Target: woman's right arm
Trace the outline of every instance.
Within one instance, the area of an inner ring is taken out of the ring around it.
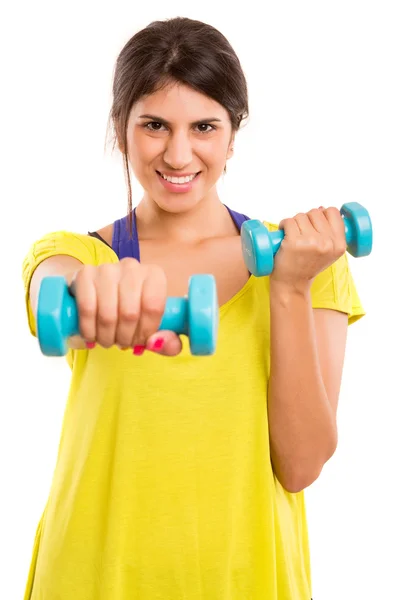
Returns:
[[[66,278],[68,285],[71,283],[74,275],[83,265],[79,260],[67,255],[55,255],[43,260],[36,268],[31,279],[29,291],[29,299],[33,313],[36,319],[39,292],[41,283],[43,278],[49,276],[63,276]],[[69,338],[68,342],[68,346],[73,349],[82,349],[86,347],[83,339],[79,336],[74,336]]]

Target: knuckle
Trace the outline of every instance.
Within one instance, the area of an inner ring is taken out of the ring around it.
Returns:
[[[125,257],[120,260],[120,267],[124,270],[129,270],[127,271],[136,270],[140,265],[140,264],[138,260],[134,258],[130,257]]]
[[[332,252],[333,248],[333,243],[331,239],[323,238],[319,243],[319,251],[321,255],[324,255],[329,253]]]
[[[328,206],[326,210],[328,214],[336,215],[340,215],[340,211],[337,207],[333,206]]]
[[[114,273],[115,269],[115,265],[110,263],[105,263],[98,266],[98,272],[102,274],[109,274]]]
[[[79,315],[85,319],[91,319],[95,317],[96,315],[96,307],[94,303],[84,300],[79,302],[78,303],[78,309]]]
[[[140,310],[131,305],[121,309],[120,314],[120,320],[126,322],[130,324],[134,324],[135,323],[139,320],[140,316]]]
[[[320,214],[320,210],[316,208],[312,208],[307,214],[311,216],[319,216]]]
[[[77,280],[81,281],[80,280],[92,277],[96,270],[96,267],[93,265],[83,265],[75,272],[74,279]]]
[[[116,285],[120,277],[120,269],[118,264],[107,264],[99,265],[98,278],[104,286],[105,281],[111,285]]]
[[[99,313],[97,317],[98,325],[101,327],[108,328],[113,326],[116,324],[117,320],[116,316],[112,311],[108,310],[104,310]]]
[[[149,298],[144,304],[142,309],[143,313],[152,318],[162,318],[164,310],[163,304],[159,299]]]

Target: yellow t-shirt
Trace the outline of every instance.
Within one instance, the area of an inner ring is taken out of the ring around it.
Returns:
[[[140,359],[118,349],[70,350],[67,357],[72,373],[55,470],[48,499],[37,529],[24,600],[308,600],[312,597],[309,547],[304,492],[288,493],[281,485],[271,469],[266,402],[269,366],[269,279],[251,276],[239,293],[221,307],[217,351],[210,357],[191,356],[187,338],[183,337],[183,352],[173,359],[146,352]],[[33,271],[42,260],[57,254],[68,254],[90,265],[119,261],[112,249],[94,237],[61,231],[47,235],[32,246],[22,265],[30,330],[35,335],[35,321],[29,304],[28,287]],[[345,255],[313,281],[312,305],[347,312],[350,324],[365,314],[359,300]]]

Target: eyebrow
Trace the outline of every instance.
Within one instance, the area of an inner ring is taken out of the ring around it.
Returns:
[[[165,125],[170,125],[170,122],[158,116],[149,114],[143,114],[145,115],[141,115],[137,118],[142,119],[150,119],[153,121],[161,123]],[[207,118],[198,120],[191,123],[191,125],[197,125],[205,123],[216,122],[222,122],[221,119],[214,117],[210,117],[212,118]]]

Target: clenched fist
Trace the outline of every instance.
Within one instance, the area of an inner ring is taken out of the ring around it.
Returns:
[[[182,348],[181,340],[174,331],[158,331],[164,313],[167,297],[167,283],[164,271],[156,265],[142,265],[134,258],[124,258],[119,263],[96,266],[85,265],[78,269],[73,276],[70,288],[72,294],[76,299],[79,317],[80,333],[88,348],[92,348],[96,343],[106,348],[116,345],[124,349],[133,348],[135,354],[141,354],[146,349],[172,356],[179,354]]]

